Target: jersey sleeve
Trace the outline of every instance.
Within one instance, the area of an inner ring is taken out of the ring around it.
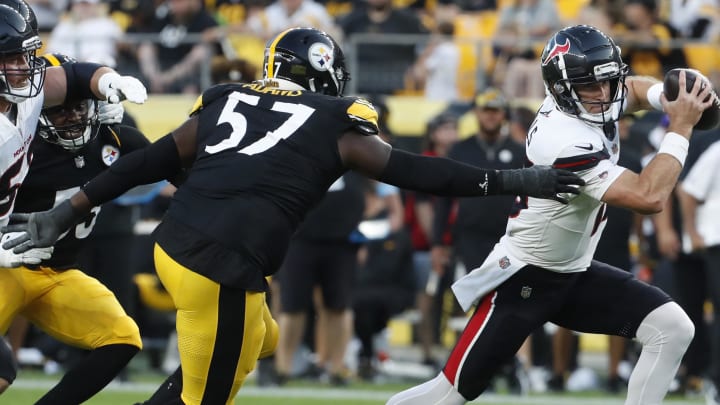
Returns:
[[[553,163],[553,167],[573,171],[586,182],[585,186],[581,188],[582,192],[596,200],[600,201],[602,197],[610,186],[622,173],[625,169],[610,160],[610,154],[604,146],[602,149],[588,142],[584,143],[579,143],[574,143],[565,147]],[[582,148],[592,146],[592,150],[586,151]]]
[[[351,123],[351,127],[366,135],[374,135],[379,133],[378,122],[378,115],[373,105],[367,100],[360,98],[352,99],[352,101],[346,111],[347,116]]]
[[[231,86],[235,86],[232,84],[221,84],[209,88],[202,93],[196,100],[191,109],[189,115],[191,116],[196,114],[204,108],[215,100],[225,95],[229,91]]]
[[[564,142],[558,139],[553,142],[545,142],[539,145],[532,146],[527,149],[528,157],[533,164],[550,165],[556,168],[574,172],[586,182],[585,186],[581,187],[581,192],[599,201],[610,186],[622,173],[625,169],[612,162],[608,150],[602,145],[591,138],[576,137]],[[572,199],[575,195],[567,195]]]

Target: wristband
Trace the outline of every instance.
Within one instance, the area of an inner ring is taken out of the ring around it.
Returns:
[[[664,91],[664,87],[663,83],[656,83],[649,88],[647,92],[647,100],[650,105],[656,110],[661,111],[663,110],[661,99],[661,95]]]
[[[689,141],[684,137],[674,132],[667,132],[661,143],[657,153],[664,153],[672,156],[679,161],[679,162],[683,167],[688,153]]]

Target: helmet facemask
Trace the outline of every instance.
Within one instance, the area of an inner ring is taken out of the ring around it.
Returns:
[[[581,25],[565,28],[554,35],[545,47],[542,58],[542,71],[547,93],[554,98],[559,109],[564,112],[591,124],[603,126],[607,134],[611,127],[614,133],[614,123],[619,120],[627,93],[625,81],[629,68],[621,59],[620,50],[610,38],[595,28]],[[577,90],[577,86],[586,85],[597,85],[609,81],[609,100],[599,101],[582,101]],[[600,105],[599,112],[590,112],[588,106]]]
[[[16,104],[39,95],[43,87],[46,65],[36,55],[36,51],[40,48],[41,44],[39,37],[35,37],[25,41],[28,43],[20,53],[0,53],[0,96],[12,103]]]
[[[38,133],[41,138],[50,143],[56,144],[69,151],[75,152],[81,149],[95,137],[99,130],[97,111],[97,103],[90,99],[47,108],[43,109],[38,126]]]
[[[557,80],[548,91],[556,100],[561,109],[567,113],[577,116],[578,118],[591,124],[602,125],[618,121],[624,101],[627,95],[627,88],[624,83],[628,70],[627,65],[619,66],[615,61],[604,64],[594,66],[592,76],[570,79]],[[586,85],[596,85],[609,81],[611,98],[606,101],[583,101],[577,91],[575,86]],[[597,105],[601,107],[599,112],[590,112],[585,106]],[[566,78],[568,73],[563,72]]]

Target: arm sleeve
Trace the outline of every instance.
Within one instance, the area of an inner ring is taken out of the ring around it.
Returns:
[[[174,178],[182,169],[181,162],[175,142],[171,134],[169,134],[152,144],[120,158],[109,168],[94,178],[82,188],[84,192],[92,204],[96,206],[114,199],[133,187],[138,185],[154,183],[162,180]]]
[[[92,78],[96,71],[104,65],[94,63],[82,62],[76,62],[74,63],[66,63],[60,66],[65,70],[67,85],[67,91],[65,101],[69,100],[98,99],[93,93],[90,86]]]
[[[393,149],[386,165],[378,180],[394,185],[402,189],[409,189],[438,195],[457,196],[481,196],[498,194],[502,187],[499,183],[499,177],[495,170],[487,170],[451,160],[446,158],[428,157],[410,153],[397,149]]]

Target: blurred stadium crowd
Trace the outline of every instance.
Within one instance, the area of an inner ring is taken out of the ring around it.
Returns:
[[[545,92],[538,58],[549,35],[564,26],[582,23],[594,25],[615,38],[632,73],[660,78],[671,68],[688,66],[699,70],[720,86],[720,5],[717,0],[356,0],[345,1],[281,0],[27,0],[36,12],[46,51],[113,66],[120,72],[140,78],[152,94],[197,94],[213,84],[230,81],[251,81],[261,77],[264,42],[292,26],[310,26],[327,31],[343,44],[352,77],[347,94],[368,96],[379,110],[382,135],[397,146],[430,155],[446,156],[482,167],[502,169],[523,167],[525,137]],[[355,379],[378,381],[398,377],[422,379],[435,374],[465,320],[447,286],[483,261],[504,229],[512,197],[445,199],[411,193],[349,174],[309,216],[295,238],[282,269],[272,281],[271,307],[280,326],[280,345],[274,358],[262,360],[257,373],[258,385],[281,385],[294,378],[313,378],[340,387]],[[707,353],[720,336],[720,327],[714,323],[720,310],[720,289],[713,247],[693,244],[683,232],[683,221],[694,220],[677,201],[656,217],[643,217],[617,209],[609,213],[610,221],[597,254],[602,261],[633,271],[636,276],[668,291],[695,321],[697,332],[676,381],[675,392],[698,394],[714,365]],[[151,231],[160,219],[174,189],[162,184],[139,190],[103,207],[80,268],[105,283],[139,325],[150,366],[162,373],[175,370],[172,303],[153,273]],[[501,377],[511,392],[558,390],[582,386],[581,337],[548,324],[532,336]],[[18,321],[7,336],[24,366],[42,366],[50,374],[82,355]],[[623,166],[639,171],[655,152],[665,120],[659,111],[622,120]],[[594,386],[620,393],[638,348],[620,338],[598,344],[609,358]],[[693,137],[686,172],[718,136],[718,129]],[[720,221],[720,216],[705,213],[704,221]]]

